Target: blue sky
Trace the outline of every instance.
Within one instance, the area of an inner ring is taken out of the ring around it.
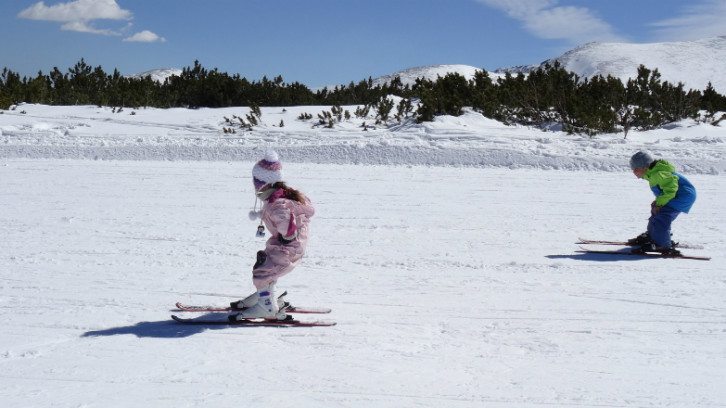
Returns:
[[[128,75],[159,68],[183,68],[198,60],[206,67],[239,74],[252,80],[282,75],[286,82],[298,81],[312,87],[363,80],[369,76],[376,77],[411,67],[440,64],[466,64],[489,70],[508,66],[538,63],[589,41],[647,42],[678,41],[726,35],[726,0],[328,0],[45,0],[2,0],[0,6],[0,66],[29,76],[57,67],[64,72],[82,58],[92,66],[102,66],[108,73],[117,67],[122,74]]]

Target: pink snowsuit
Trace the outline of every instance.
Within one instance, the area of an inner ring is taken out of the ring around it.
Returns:
[[[256,265],[253,270],[253,283],[257,289],[261,289],[290,272],[298,265],[304,254],[308,239],[310,218],[314,215],[315,211],[310,201],[306,199],[306,203],[300,203],[294,200],[284,198],[284,190],[278,188],[264,203],[262,209],[262,220],[271,236],[267,241],[265,251],[266,257],[264,262],[260,265]],[[284,243],[279,240],[280,235],[286,237],[297,236],[289,242]]]

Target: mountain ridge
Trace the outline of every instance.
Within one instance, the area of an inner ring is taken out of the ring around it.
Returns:
[[[636,78],[638,66],[643,65],[650,69],[658,69],[662,80],[674,83],[682,82],[686,89],[690,88],[704,90],[710,81],[714,88],[722,93],[726,92],[726,36],[715,37],[691,41],[649,43],[642,44],[591,42],[575,48],[555,58],[546,61],[541,64],[558,62],[566,69],[586,78],[598,75],[606,76],[611,75],[625,82],[630,78]]]
[[[614,43],[590,42],[572,49],[557,57],[546,60],[539,64],[513,66],[506,68],[499,68],[489,72],[490,77],[495,80],[508,72],[514,74],[522,73],[526,74],[547,64],[553,65],[557,61],[566,69],[583,78],[588,78],[599,75],[616,77],[625,83],[628,79],[637,77],[637,69],[641,64],[651,69],[658,69],[662,80],[674,83],[682,82],[686,89],[690,88],[704,90],[710,81],[713,87],[721,93],[726,93],[726,35],[692,41],[648,43]],[[399,75],[403,83],[413,84],[418,76],[432,80],[447,73],[458,73],[468,79],[472,78],[475,71],[483,69],[467,65],[431,65],[433,66],[415,67],[373,79],[374,84],[388,82]]]
[[[690,88],[704,90],[710,81],[716,91],[722,94],[726,93],[726,35],[692,41],[641,43],[590,42],[571,49],[559,56],[546,60],[539,64],[523,65],[487,70],[491,78],[495,80],[509,73],[515,74],[522,73],[526,74],[546,64],[552,65],[558,61],[564,68],[583,78],[588,78],[598,75],[615,77],[626,83],[629,78],[637,78],[637,69],[641,64],[651,69],[658,69],[662,80],[674,83],[682,82],[686,89]],[[400,76],[402,84],[412,86],[418,77],[432,80],[450,73],[457,73],[471,80],[476,72],[485,68],[462,64],[440,64],[408,68],[372,79],[374,86],[389,82]],[[151,76],[153,80],[163,83],[169,76],[182,74],[180,69],[164,68],[131,75],[137,78]]]

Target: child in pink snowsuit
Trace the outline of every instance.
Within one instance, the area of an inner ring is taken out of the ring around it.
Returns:
[[[305,252],[309,234],[309,222],[315,211],[309,199],[300,192],[287,186],[282,180],[282,167],[276,153],[268,152],[264,159],[260,160],[253,168],[253,179],[256,195],[262,202],[261,219],[271,236],[266,243],[265,250],[257,252],[257,261],[253,268],[253,283],[257,291],[241,301],[232,303],[232,307],[243,310],[234,317],[240,319],[262,318],[269,319],[286,319],[284,298],[275,296],[275,285],[278,279],[290,272],[298,265]]]
[[[253,270],[253,282],[256,288],[260,289],[274,282],[294,269],[299,263],[304,254],[308,239],[309,221],[314,214],[314,209],[309,199],[298,193],[302,202],[290,197],[290,190],[281,181],[262,188],[258,193],[259,198],[265,197],[262,209],[262,220],[271,236],[266,243],[264,259],[261,264],[256,264]]]

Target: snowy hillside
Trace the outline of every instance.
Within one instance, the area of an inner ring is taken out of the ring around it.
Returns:
[[[662,80],[674,83],[683,82],[687,88],[703,90],[710,81],[719,93],[726,94],[726,36],[692,41],[636,44],[632,43],[589,43],[571,50],[560,56],[546,61],[541,64],[515,66],[491,70],[486,67],[479,68],[467,65],[436,65],[411,68],[373,79],[374,86],[392,81],[397,76],[401,78],[403,84],[413,85],[417,78],[435,79],[448,73],[457,73],[468,79],[472,79],[477,70],[486,69],[493,80],[504,76],[506,72],[516,73],[521,72],[526,73],[547,63],[552,64],[557,61],[568,70],[584,77],[613,75],[624,82],[637,76],[637,67],[642,64],[651,69],[657,68],[662,75]]]
[[[576,73],[583,78],[598,75],[606,76],[610,75],[619,78],[624,82],[637,76],[637,67],[642,64],[651,69],[657,68],[662,75],[662,80],[674,83],[683,82],[687,88],[704,90],[709,81],[719,93],[726,94],[726,36],[692,41],[638,44],[622,43],[589,43],[569,51],[563,55],[544,62],[552,64],[557,60],[568,70]],[[501,73],[507,70],[514,72],[525,72],[538,66],[537,65],[496,70]]]
[[[439,77],[443,77],[450,73],[456,73],[461,75],[467,79],[473,79],[476,72],[483,69],[467,65],[457,65],[438,65],[417,67],[403,70],[391,74],[376,78],[373,81],[374,86],[389,83],[396,77],[400,77],[401,81],[404,85],[408,85],[412,86],[417,78],[422,78],[434,81]],[[502,75],[494,73],[489,73],[493,80]]]
[[[149,76],[156,82],[162,83],[168,78],[175,75],[178,76],[182,73],[182,69],[165,68],[147,71],[130,76],[133,78],[143,78]]]
[[[493,80],[504,76],[505,72],[527,72],[547,63],[552,64],[558,60],[566,69],[584,77],[613,75],[624,82],[637,75],[637,67],[642,64],[651,69],[657,68],[662,75],[662,79],[673,83],[682,82],[689,88],[704,90],[709,81],[719,93],[726,94],[726,36],[712,38],[693,41],[636,44],[634,43],[588,43],[573,49],[560,56],[547,60],[541,64],[523,65],[494,69],[458,64],[447,64],[416,67],[406,69],[372,79],[374,85],[389,83],[396,77],[400,77],[403,84],[413,85],[418,77],[434,80],[439,76],[443,77],[449,73],[457,73],[471,80],[477,70],[486,69]],[[155,81],[162,82],[171,75],[180,75],[181,69],[163,68],[132,75],[135,77],[144,77],[150,75]]]

